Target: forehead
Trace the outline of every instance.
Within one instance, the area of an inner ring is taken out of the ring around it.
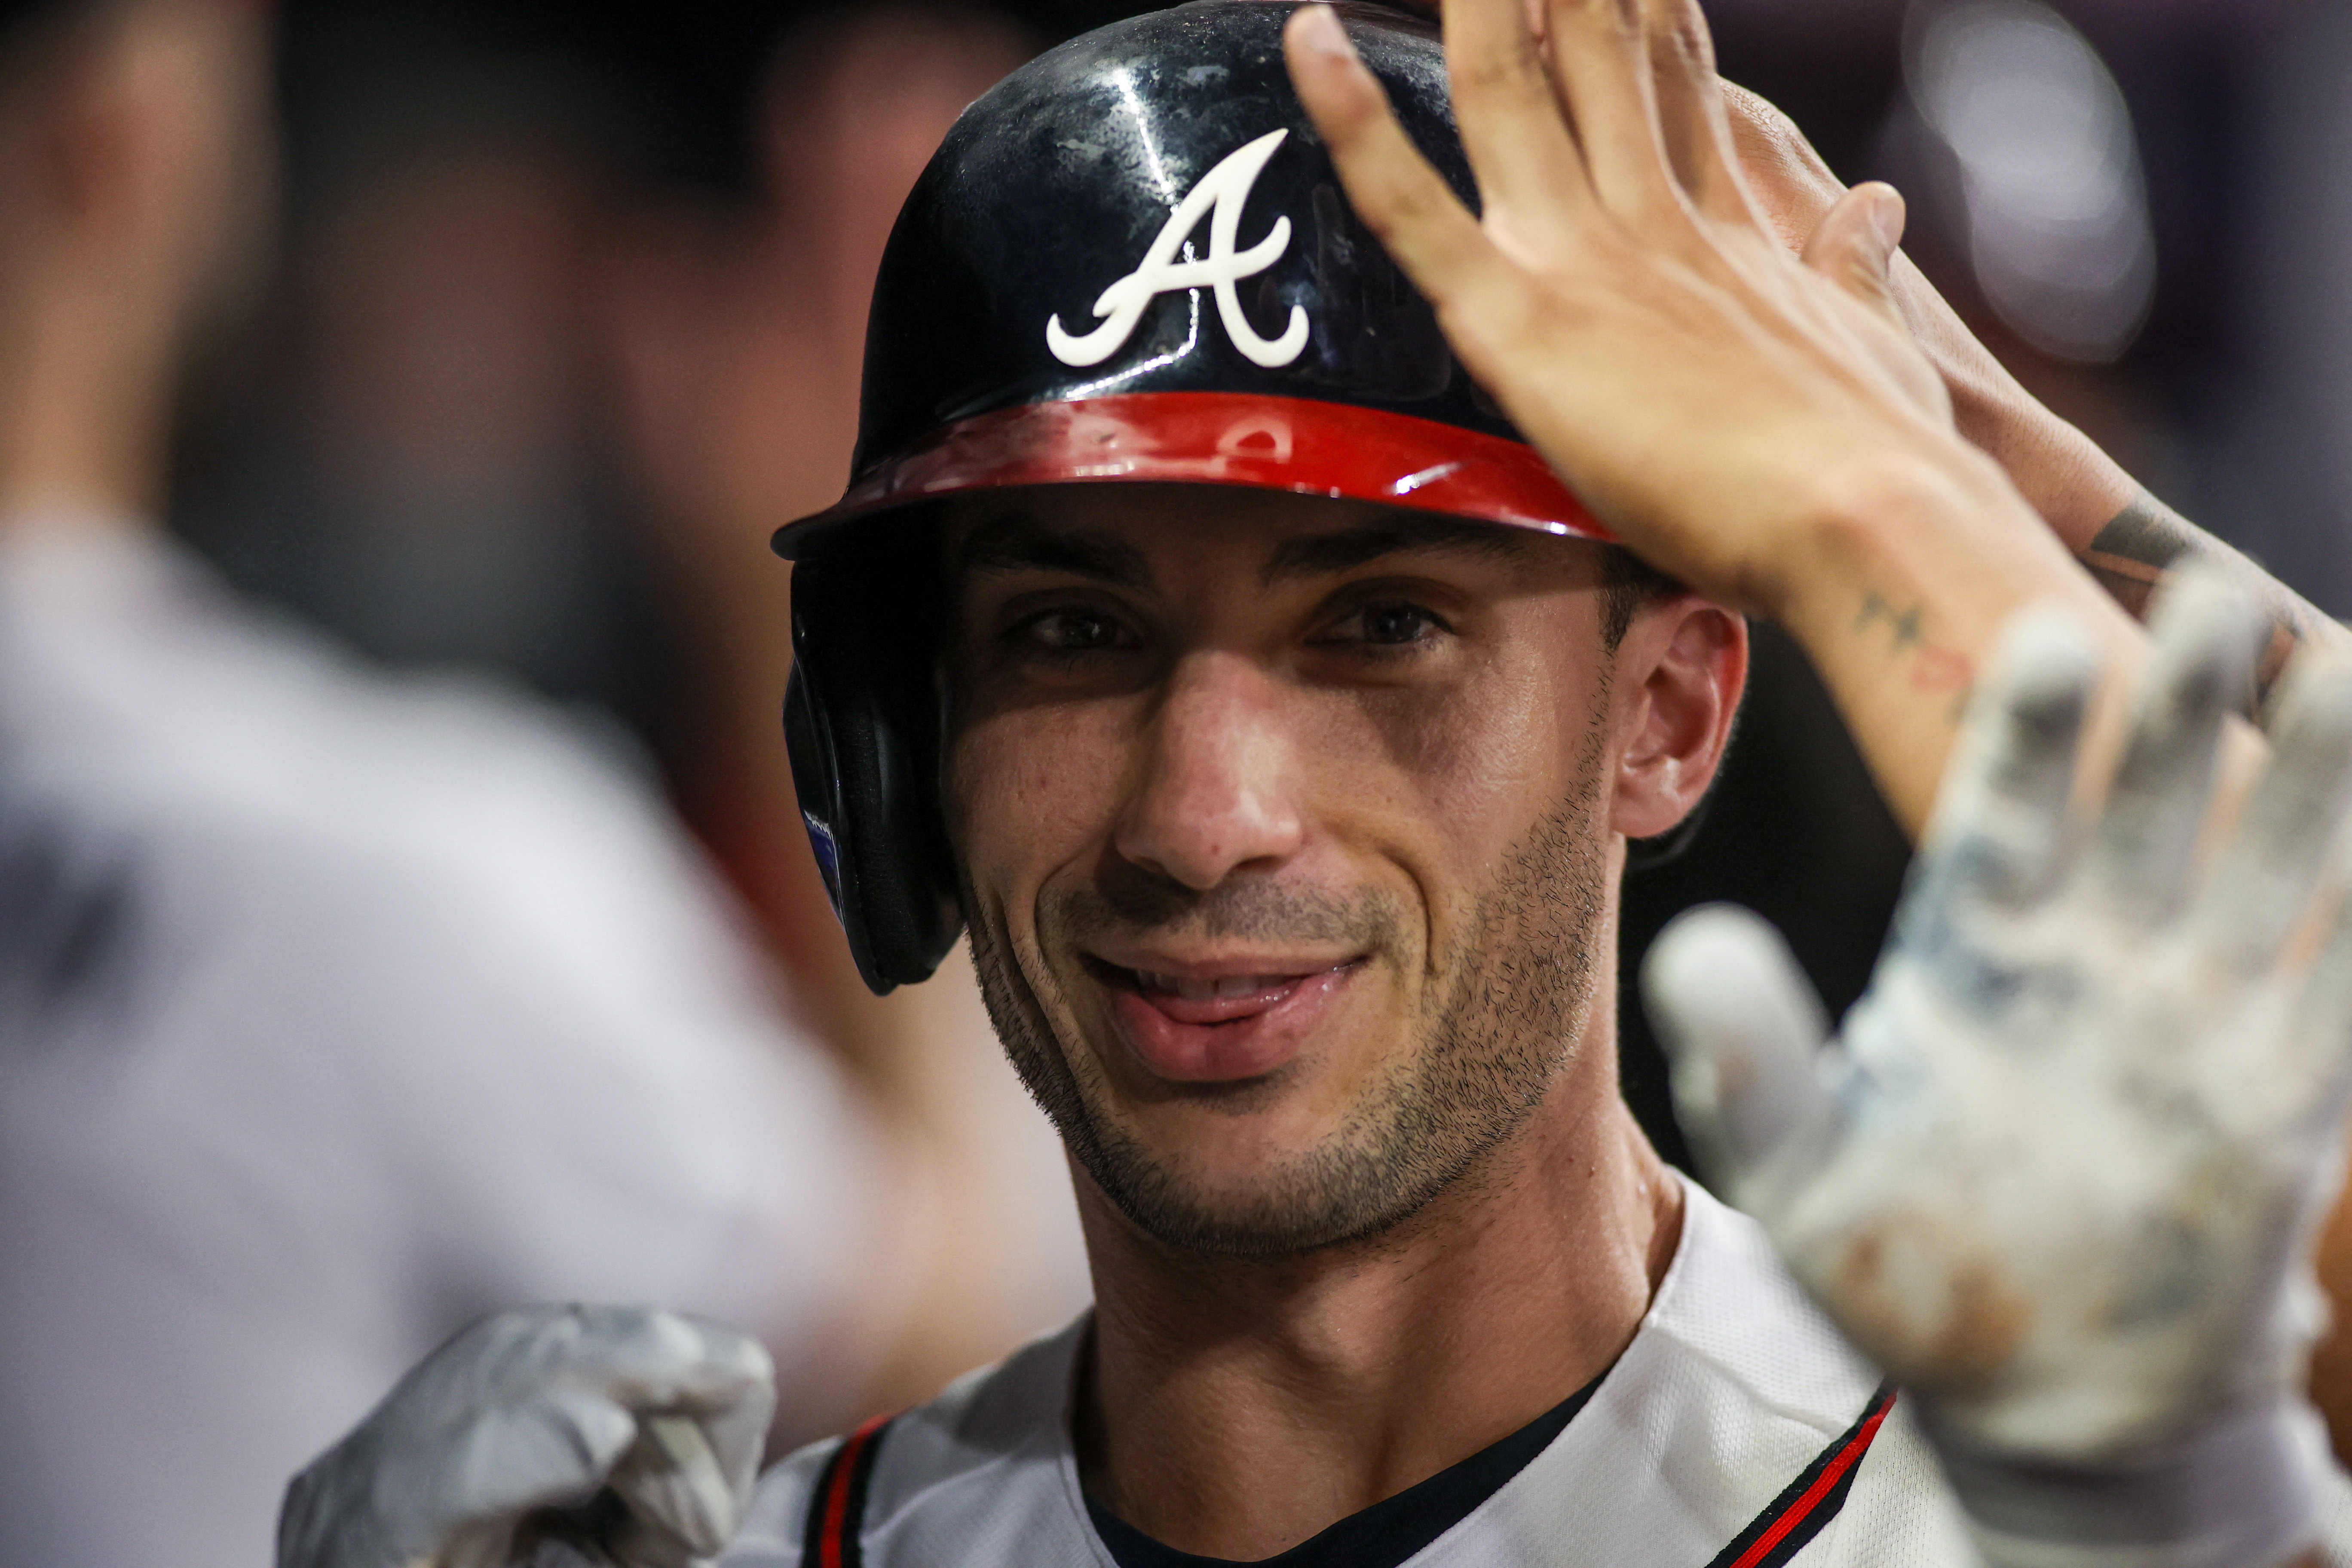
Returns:
[[[1496,523],[1360,502],[1237,487],[1129,484],[1061,486],[959,502],[947,513],[942,540],[950,580],[961,584],[1008,574],[1064,573],[1129,586],[1143,587],[1174,570],[1247,574],[1270,586],[1286,579],[1334,574],[1401,554],[1439,552],[1513,566],[1561,563],[1584,553],[1573,542]]]

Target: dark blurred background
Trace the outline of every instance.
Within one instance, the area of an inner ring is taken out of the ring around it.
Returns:
[[[281,11],[287,201],[278,282],[201,367],[181,446],[178,528],[236,581],[398,663],[487,666],[610,720],[614,743],[650,756],[819,1013],[854,1035],[858,1002],[801,844],[773,714],[787,665],[785,573],[761,547],[774,524],[828,502],[845,478],[866,289],[897,204],[959,108],[1033,50],[1142,6],[1045,0],[992,5],[404,0],[286,0]],[[1789,110],[1843,177],[1891,177],[1914,201],[1913,254],[2023,381],[2182,510],[2260,558],[2332,614],[2352,609],[2352,355],[2351,9],[2323,0],[1715,0],[1723,68]],[[1688,855],[1637,879],[1628,901],[1627,970],[1673,910],[1710,897],[1748,902],[1782,925],[1835,1007],[1859,993],[1899,881],[1905,851],[1816,685],[1787,643],[1763,627],[1753,697],[1713,813]],[[1627,1092],[1678,1158],[1653,1045],[1628,1005]]]

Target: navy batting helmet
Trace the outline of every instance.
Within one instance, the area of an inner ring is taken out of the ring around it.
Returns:
[[[858,443],[849,489],[837,506],[781,530],[775,549],[793,561],[794,673],[785,717],[803,813],[861,972],[877,992],[929,976],[960,933],[961,919],[938,795],[940,727],[929,630],[941,621],[926,505],[961,492],[1026,486],[1150,481],[1258,487],[1421,509],[1605,541],[1608,537],[1454,359],[1432,310],[1349,206],[1326,149],[1290,85],[1280,40],[1292,5],[1275,0],[1201,0],[1089,33],[1037,58],[969,107],[905,204],[883,261],[870,316]],[[1453,120],[1439,34],[1425,16],[1384,5],[1343,3],[1335,7],[1413,140],[1466,202],[1476,196]]]

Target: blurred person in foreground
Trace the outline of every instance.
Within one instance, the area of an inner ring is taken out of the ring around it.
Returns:
[[[262,1562],[285,1473],[362,1411],[390,1376],[470,1317],[524,1300],[657,1300],[741,1321],[774,1349],[787,1387],[827,1425],[855,1414],[878,1365],[946,1321],[949,1363],[981,1355],[999,1331],[984,1309],[925,1284],[913,1260],[981,1194],[921,1158],[778,1016],[763,969],[644,787],[521,700],[457,683],[386,680],[233,598],[158,530],[175,383],[192,345],[253,280],[269,200],[269,15],[248,0],[10,0],[0,7],[0,1562],[58,1568]],[[763,1384],[760,1347],[729,1336],[731,1366]]]
[[[1009,79],[962,120],[908,205],[877,287],[858,477],[838,507],[793,525],[802,800],[869,981],[919,980],[968,921],[998,1029],[1069,1144],[1098,1293],[1094,1314],[924,1406],[800,1453],[750,1489],[725,1399],[681,1388],[633,1405],[675,1458],[563,1468],[502,1436],[565,1387],[458,1346],[425,1365],[290,1491],[284,1563],[370,1568],[409,1555],[499,1563],[534,1504],[594,1496],[562,1527],[626,1563],[663,1562],[632,1529],[711,1543],[750,1509],[726,1562],[752,1565],[1635,1563],[2273,1565],[2352,1542],[2303,1382],[2305,1244],[2338,1170],[2352,948],[2294,961],[2352,782],[2352,686],[2323,649],[2274,705],[2275,764],[2228,710],[2257,687],[2258,643],[2342,644],[2270,585],[2184,589],[2149,638],[2091,574],[2055,500],[2087,505],[2106,478],[2021,402],[1993,428],[1964,348],[1906,330],[1898,197],[1882,186],[1835,197],[1794,258],[1742,167],[1694,4],[1553,0],[1454,0],[1444,40],[1401,8],[1206,2],[1100,31]],[[1718,766],[1745,670],[1744,610],[1774,615],[1805,645],[1909,832],[1939,810],[1919,883],[1832,1077],[1810,1079],[1819,1024],[1753,930],[1689,928],[1657,965],[1654,1001],[1687,1048],[1692,1105],[1763,1229],[1664,1171],[1616,1097],[1609,966],[1626,847],[1685,817]],[[2189,873],[2215,791],[2259,777],[2243,828],[2201,889]],[[497,1452],[506,1488],[388,1487]],[[2122,759],[2075,853],[2075,781]]]
[[[656,563],[684,671],[667,715],[679,806],[730,876],[792,979],[795,1009],[888,1100],[913,1107],[957,1169],[995,1181],[1009,1201],[964,1227],[942,1259],[977,1291],[1011,1291],[1006,1313],[1033,1312],[1034,1329],[1066,1319],[1087,1300],[1085,1268],[1059,1146],[995,1045],[966,954],[951,953],[935,982],[877,997],[861,981],[808,847],[775,715],[792,657],[789,581],[765,552],[776,519],[817,510],[837,493],[856,446],[859,374],[869,300],[886,240],[907,193],[961,110],[1034,50],[1003,13],[972,5],[870,3],[783,11],[754,89],[709,95],[752,100],[721,121],[727,142],[741,142],[752,190],[671,189],[643,197],[620,227],[606,291],[628,460],[650,518],[643,546]]]

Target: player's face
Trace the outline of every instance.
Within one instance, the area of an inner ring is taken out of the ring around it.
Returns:
[[[951,713],[947,795],[983,986],[1014,1060],[1093,1177],[1133,1220],[1168,1244],[1230,1253],[1294,1250],[1365,1236],[1408,1215],[1508,1139],[1533,1112],[1583,1028],[1613,962],[1613,841],[1608,827],[1611,672],[1597,547],[1495,527],[1247,489],[1069,487],[964,513],[948,531],[957,620],[947,662]]]

